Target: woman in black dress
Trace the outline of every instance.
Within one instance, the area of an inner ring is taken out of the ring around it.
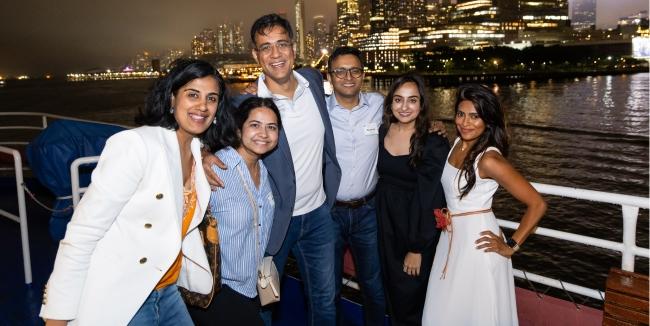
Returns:
[[[379,134],[379,148],[378,166],[379,180],[376,194],[381,260],[388,305],[393,325],[420,325],[428,280],[439,232],[432,213],[435,208],[445,207],[444,195],[440,180],[449,147],[447,139],[434,133],[429,133],[429,106],[425,97],[424,81],[418,76],[413,74],[407,74],[400,77],[393,83],[385,100],[383,122]]]

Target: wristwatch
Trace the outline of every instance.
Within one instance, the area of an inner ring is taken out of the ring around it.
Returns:
[[[519,250],[519,245],[515,240],[510,237],[509,236],[506,240],[506,244],[515,251],[515,252]]]

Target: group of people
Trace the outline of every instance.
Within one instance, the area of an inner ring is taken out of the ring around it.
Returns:
[[[387,311],[393,325],[517,325],[511,257],[518,250],[544,214],[546,206],[539,193],[507,162],[508,143],[504,115],[496,95],[484,85],[460,85],[454,110],[457,136],[451,147],[443,127],[432,122],[424,80],[411,72],[396,79],[386,95],[361,91],[364,75],[363,56],[357,48],[339,47],[329,56],[327,78],[334,92],[326,96],[322,74],[313,68],[294,69],[295,52],[291,24],[279,15],[271,14],[258,18],[251,27],[252,55],[264,72],[244,93],[228,97],[224,80],[213,66],[200,60],[177,60],[167,74],[155,83],[137,120],[141,127],[118,133],[108,140],[92,178],[92,182],[70,221],[44,294],[41,315],[49,325],[271,325],[273,305],[261,307],[257,292],[258,266],[264,257],[272,256],[280,276],[290,253],[295,257],[304,286],[308,325],[333,325],[341,323],[340,295],[344,248],[350,247],[363,300],[364,317],[366,325],[383,325]],[[206,308],[186,306],[177,288],[208,294],[215,285],[199,228],[207,209],[217,219],[221,256],[221,287]],[[518,229],[508,237],[501,232],[491,209],[492,198],[499,184],[527,206]]]

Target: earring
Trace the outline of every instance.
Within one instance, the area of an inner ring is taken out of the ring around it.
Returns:
[[[216,116],[213,120],[212,124],[215,125],[217,124],[217,121]]]
[[[174,112],[174,107],[172,107],[174,106],[170,107],[169,112],[171,114],[175,113]]]

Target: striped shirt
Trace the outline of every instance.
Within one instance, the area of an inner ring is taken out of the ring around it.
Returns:
[[[221,251],[222,267],[221,265],[222,282],[239,293],[250,298],[257,296],[256,284],[257,280],[257,268],[266,248],[273,219],[274,209],[274,201],[269,182],[267,170],[260,159],[260,185],[259,189],[255,186],[245,162],[236,150],[230,147],[217,151],[216,155],[227,165],[229,169],[223,170],[215,167],[214,170],[225,184],[225,188],[219,188],[212,192],[210,200],[212,214],[217,220]],[[258,250],[255,243],[257,230],[254,224],[254,216],[248,195],[243,185],[238,168],[241,171],[258,207],[259,217],[260,245]]]

